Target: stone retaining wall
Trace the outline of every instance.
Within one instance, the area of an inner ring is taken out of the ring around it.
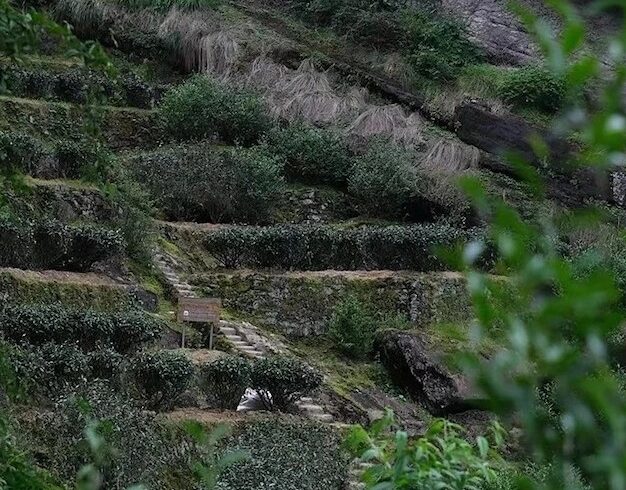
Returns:
[[[335,305],[350,294],[354,294],[359,300],[376,312],[400,313],[419,325],[468,319],[472,315],[463,276],[455,273],[393,273],[388,271],[356,272],[323,271],[319,272],[263,273],[247,271],[232,272],[216,272],[196,276],[191,281],[200,288],[203,295],[221,297],[225,307],[251,316],[257,321],[274,326],[287,335],[299,337],[324,333]]]

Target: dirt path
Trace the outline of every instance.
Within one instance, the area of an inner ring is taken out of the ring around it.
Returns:
[[[29,281],[44,282],[51,282],[63,284],[69,284],[117,287],[123,288],[131,285],[126,283],[118,282],[105,275],[94,273],[81,273],[51,270],[39,271],[17,269],[15,268],[0,268],[0,274],[8,274],[17,278]]]

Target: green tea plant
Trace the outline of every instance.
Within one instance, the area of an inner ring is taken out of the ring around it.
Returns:
[[[333,312],[329,327],[329,333],[340,351],[352,358],[359,359],[365,358],[371,353],[375,331],[378,325],[375,319],[355,297],[351,296],[336,305]]]
[[[405,431],[398,430],[390,437],[387,432],[395,427],[393,413],[388,410],[384,417],[374,423],[368,433],[360,426],[353,427],[347,438],[347,446],[361,454],[361,460],[372,463],[362,477],[368,488],[379,490],[427,490],[434,489],[459,490],[482,489],[496,478],[495,465],[489,459],[494,450],[484,436],[478,436],[473,443],[468,441],[462,427],[442,419],[437,419],[430,424],[424,436],[411,440]],[[501,439],[499,429],[495,433],[499,443]]]
[[[517,488],[573,488],[568,475],[575,473],[594,489],[626,489],[626,396],[608,349],[608,340],[619,332],[625,314],[619,303],[620,293],[611,269],[599,266],[583,276],[559,253],[557,229],[551,219],[532,224],[525,221],[510,207],[498,199],[490,199],[476,182],[468,181],[464,186],[491,224],[491,235],[499,260],[498,270],[504,271],[515,294],[504,296],[502,285],[471,268],[483,245],[478,241],[465,248],[464,259],[469,266],[468,283],[475,307],[477,333],[484,334],[502,325],[506,334],[505,348],[487,362],[469,358],[466,366],[490,401],[490,408],[507,420],[514,420],[523,428],[528,453],[539,464],[550,468],[546,483],[535,482],[529,474],[518,478]],[[517,9],[529,30],[535,34],[553,72],[567,81],[567,99],[571,105],[558,121],[561,131],[578,134],[583,147],[578,156],[579,164],[595,163],[603,173],[611,171],[616,163],[623,162],[626,146],[620,93],[626,74],[622,53],[626,47],[626,23],[620,36],[610,41],[615,66],[602,84],[601,105],[586,107],[574,95],[599,73],[599,59],[578,53],[585,36],[584,23],[567,1],[549,2],[562,15],[563,27],[560,35],[554,35],[547,23],[525,10]],[[534,189],[541,195],[540,181],[531,168],[521,166],[536,184]],[[537,154],[545,154],[545,144],[535,142]]]

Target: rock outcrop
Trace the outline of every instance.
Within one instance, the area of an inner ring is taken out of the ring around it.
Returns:
[[[376,343],[376,348],[383,363],[396,383],[406,388],[414,399],[424,405],[428,411],[436,415],[443,415],[465,411],[471,408],[471,391],[468,382],[462,376],[452,373],[442,364],[437,355],[427,341],[422,335],[412,332],[388,330],[379,334]]]
[[[518,65],[525,64],[537,59],[538,51],[535,44],[518,19],[507,7],[507,3],[499,0],[442,0],[442,6],[444,10],[458,18],[466,24],[470,39],[484,50],[492,62],[503,64]]]

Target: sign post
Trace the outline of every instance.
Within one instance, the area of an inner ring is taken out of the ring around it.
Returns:
[[[214,326],[219,326],[221,303],[220,298],[200,298],[178,297],[178,308],[177,321],[183,324],[183,328],[181,340],[181,347],[185,348],[186,332],[186,323],[204,323],[210,325],[209,338],[209,349],[213,349],[213,330]]]

